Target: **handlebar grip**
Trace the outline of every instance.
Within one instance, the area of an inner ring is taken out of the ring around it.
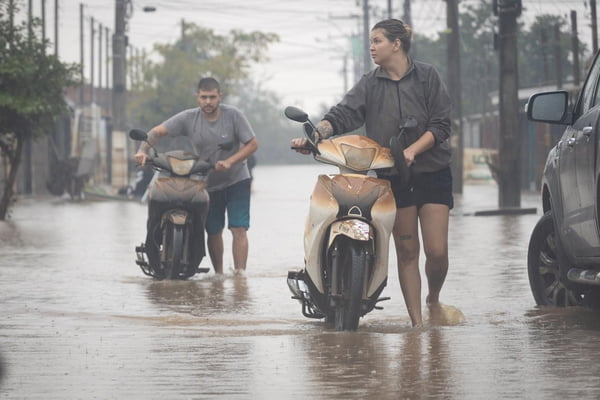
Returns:
[[[294,150],[300,150],[309,151],[313,151],[313,147],[309,146],[291,146],[291,149]]]

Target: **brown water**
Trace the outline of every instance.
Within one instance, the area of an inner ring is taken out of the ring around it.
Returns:
[[[529,235],[540,215],[476,217],[470,215],[473,211],[497,208],[497,190],[487,186],[466,186],[463,196],[457,196],[450,223],[450,270],[441,300],[448,305],[441,316],[427,318],[425,328],[411,329],[397,280],[395,257],[391,257],[389,283],[383,294],[393,297],[381,312],[376,310],[362,319],[357,333],[340,333],[301,315],[300,304],[291,299],[285,281],[288,270],[302,265],[302,232],[310,192],[318,171],[333,171],[321,166],[256,167],[253,191],[249,265],[246,278],[233,276],[231,256],[227,252],[225,277],[217,278],[211,273],[183,282],[159,282],[143,275],[134,263],[134,246],[144,238],[146,207],[135,202],[67,202],[56,199],[27,199],[19,201],[9,222],[0,223],[0,303],[2,308],[0,330],[0,357],[3,361],[0,399],[89,399],[93,398],[166,399],[365,399],[411,399],[600,398],[600,314],[583,308],[557,309],[536,309],[527,281],[526,254]],[[539,207],[537,194],[523,195],[524,207]],[[230,236],[226,236],[226,249],[230,248]],[[201,265],[211,266],[206,258]]]

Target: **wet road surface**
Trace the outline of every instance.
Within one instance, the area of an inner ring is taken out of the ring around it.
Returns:
[[[3,377],[0,383],[0,399],[216,399],[365,399],[493,399],[600,398],[600,313],[580,308],[535,308],[527,280],[526,257],[528,238],[539,215],[472,217],[472,212],[497,208],[497,190],[488,186],[468,186],[458,198],[450,220],[450,270],[441,298],[447,306],[442,316],[426,318],[426,327],[411,329],[397,279],[395,257],[390,256],[389,281],[383,295],[392,297],[380,312],[376,310],[361,319],[358,333],[337,333],[319,321],[303,318],[299,303],[291,299],[285,281],[288,270],[302,266],[302,235],[309,194],[319,171],[334,171],[320,166],[258,167],[254,171],[249,263],[246,278],[232,275],[232,256],[226,250],[225,277],[215,277],[212,272],[184,282],[160,282],[143,275],[134,262],[134,248],[144,237],[146,207],[136,202],[69,202],[56,199],[22,199],[13,210],[11,221],[0,223],[0,302],[2,309],[0,329],[0,355]],[[523,207],[540,207],[536,193],[523,195]],[[230,250],[230,235],[225,236],[225,249]],[[201,266],[211,266],[207,258]]]

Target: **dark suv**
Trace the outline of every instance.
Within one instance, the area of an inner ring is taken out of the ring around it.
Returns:
[[[530,120],[565,125],[565,130],[559,142],[549,152],[544,169],[541,192],[544,214],[535,227],[531,236],[528,253],[528,271],[530,284],[536,303],[540,305],[568,306],[592,303],[597,304],[600,297],[600,181],[600,59],[597,55],[573,106],[569,104],[569,93],[565,91],[541,92],[530,97],[527,106],[527,115]]]

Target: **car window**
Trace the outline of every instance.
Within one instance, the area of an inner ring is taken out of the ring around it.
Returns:
[[[595,61],[588,75],[582,94],[582,99],[580,110],[581,114],[585,113],[592,107],[600,103],[600,92],[597,85],[600,72],[600,57],[595,59]]]

